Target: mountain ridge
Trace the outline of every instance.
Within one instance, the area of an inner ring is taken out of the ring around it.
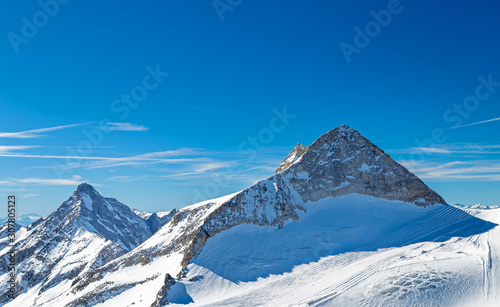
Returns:
[[[379,148],[350,127],[343,125],[324,134],[304,150],[302,145],[297,148],[304,152],[292,159],[286,168],[242,191],[217,199],[206,201],[180,209],[171,220],[159,229],[153,236],[129,253],[75,281],[72,292],[75,296],[94,283],[99,288],[109,282],[113,272],[139,266],[149,266],[154,262],[180,258],[180,262],[170,271],[163,273],[180,278],[186,276],[188,264],[200,251],[209,239],[230,228],[243,224],[281,228],[288,222],[298,221],[300,212],[306,213],[305,204],[328,198],[351,194],[362,194],[390,200],[398,200],[422,207],[446,203],[441,197],[405,168],[393,160]],[[99,303],[111,291],[121,291],[116,288],[88,293],[68,306]],[[159,272],[152,269],[149,279],[160,280],[170,284],[172,280],[168,277],[160,278]],[[164,290],[169,287],[165,284],[160,288]],[[159,292],[158,296],[164,295]]]

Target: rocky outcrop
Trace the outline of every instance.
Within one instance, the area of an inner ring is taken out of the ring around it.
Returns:
[[[299,160],[302,156],[308,149],[309,148],[299,143],[297,143],[297,144],[294,148],[287,156],[279,166],[275,172],[276,173],[283,171],[290,167],[293,164]]]
[[[152,213],[146,220],[146,222],[151,232],[152,233],[154,234],[163,224],[159,218],[156,213]]]
[[[167,273],[165,277],[164,285],[162,287],[159,291],[157,295],[156,299],[151,305],[151,307],[159,307],[167,305],[168,301],[167,299],[168,291],[170,290],[171,286],[175,284],[175,280],[171,277],[171,275]]]
[[[145,212],[135,209],[131,209],[134,213],[140,217],[145,220],[150,230],[153,234],[162,226],[168,222],[175,214],[177,209],[173,209],[169,211],[154,213]]]

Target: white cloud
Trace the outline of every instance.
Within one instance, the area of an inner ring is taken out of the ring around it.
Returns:
[[[45,128],[30,130],[18,132],[0,132],[0,138],[39,138],[45,136],[42,133],[54,131],[61,130],[78,126],[87,125],[96,122],[87,122],[89,123],[84,123],[60,126]]]
[[[433,147],[414,147],[406,149],[390,150],[385,150],[392,153],[415,154],[420,154],[422,153],[430,155],[435,154],[441,154],[445,155],[456,154],[500,154],[500,145],[496,144],[489,144],[467,143],[451,143],[447,144],[438,145]]]
[[[29,198],[39,196],[39,194],[24,194],[23,197],[25,198]]]
[[[411,148],[410,151],[415,152],[434,153],[447,154],[452,153],[449,149],[432,147],[413,147],[415,148]]]
[[[40,146],[0,146],[0,154],[4,154],[8,153],[12,151],[16,151],[33,148],[42,147]]]
[[[452,127],[452,129],[462,128],[465,127],[477,125],[491,122],[498,121],[500,120],[500,116],[499,118],[495,118],[488,120],[478,122],[464,125]]]
[[[108,122],[107,125],[109,126],[105,126],[103,129],[107,130],[118,131],[145,131],[149,130],[149,128],[141,125],[131,124],[133,123],[119,122]]]
[[[182,148],[177,150],[161,151],[142,154],[133,156],[123,157],[84,156],[44,155],[16,154],[5,154],[0,153],[0,157],[23,158],[56,159],[70,160],[75,161],[59,167],[64,168],[76,168],[80,167],[89,168],[102,168],[120,166],[133,166],[163,163],[178,163],[202,161],[208,160],[205,158],[191,158],[173,159],[168,157],[199,154],[196,149]]]
[[[437,181],[500,181],[500,160],[470,160],[468,161],[436,162],[418,161],[399,161],[419,178]]]
[[[86,181],[82,181],[82,177],[77,175],[73,175],[71,179],[63,179],[41,178],[33,178],[13,179],[9,179],[13,182],[19,184],[29,184],[48,185],[52,185],[56,186],[63,185],[78,185]],[[98,186],[100,185],[98,184],[92,184]]]
[[[227,168],[231,166],[233,163],[230,161],[223,161],[219,162],[215,162],[205,163],[197,167],[198,168],[194,171],[197,172],[206,172],[215,170],[223,168]]]
[[[114,176],[107,179],[108,181],[125,182],[141,181],[145,180],[149,180],[151,179],[150,176],[146,175],[142,175],[140,176]]]

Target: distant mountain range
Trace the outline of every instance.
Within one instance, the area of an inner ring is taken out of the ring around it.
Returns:
[[[468,212],[446,204],[445,200],[413,174],[352,128],[343,125],[323,135],[308,147],[298,144],[279,166],[275,174],[239,192],[171,211],[150,214],[130,208],[113,198],[102,197],[91,185],[81,183],[70,198],[52,214],[17,232],[18,268],[17,286],[20,294],[13,302],[3,295],[0,300],[6,306],[158,306],[191,304],[197,306],[419,306],[453,305],[473,298],[475,302],[494,303],[499,297],[500,234],[495,224],[500,221],[498,210]],[[0,290],[4,291],[8,281],[5,229],[0,229]]]
[[[460,204],[456,203],[455,206],[463,208],[472,209],[496,209],[500,208],[500,206],[496,205],[489,205],[491,206],[480,204],[468,205]]]

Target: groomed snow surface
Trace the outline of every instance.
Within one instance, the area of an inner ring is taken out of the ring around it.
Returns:
[[[500,306],[500,228],[500,210],[461,209],[445,205],[435,205],[424,208],[408,203],[390,201],[362,195],[352,194],[305,204],[307,212],[300,212],[300,219],[296,222],[289,221],[282,228],[241,225],[226,230],[208,239],[201,251],[189,264],[187,275],[172,286],[167,297],[172,306],[454,306]],[[77,293],[70,292],[71,282],[63,282],[36,299],[43,306],[63,306],[103,286],[120,290],[109,292],[105,301],[92,306],[150,306],[163,283],[166,272],[175,277],[180,268],[181,255],[176,253],[156,258],[144,267],[140,264],[110,272],[100,281]],[[161,245],[175,237],[175,233],[160,232],[130,252]],[[35,287],[6,306],[37,306],[34,300],[39,289]],[[233,196],[218,199],[219,204]],[[191,207],[199,207],[205,204],[201,203]]]
[[[475,217],[455,207],[439,205],[422,208],[411,204],[359,195],[350,195],[307,204],[307,213],[302,214],[299,221],[287,223],[282,229],[249,225],[241,225],[222,232],[209,239],[199,255],[190,262],[188,275],[172,287],[167,298],[173,305],[214,306],[451,306],[484,305],[499,306],[500,261],[500,230],[494,223],[500,223],[500,210],[474,210]]]

